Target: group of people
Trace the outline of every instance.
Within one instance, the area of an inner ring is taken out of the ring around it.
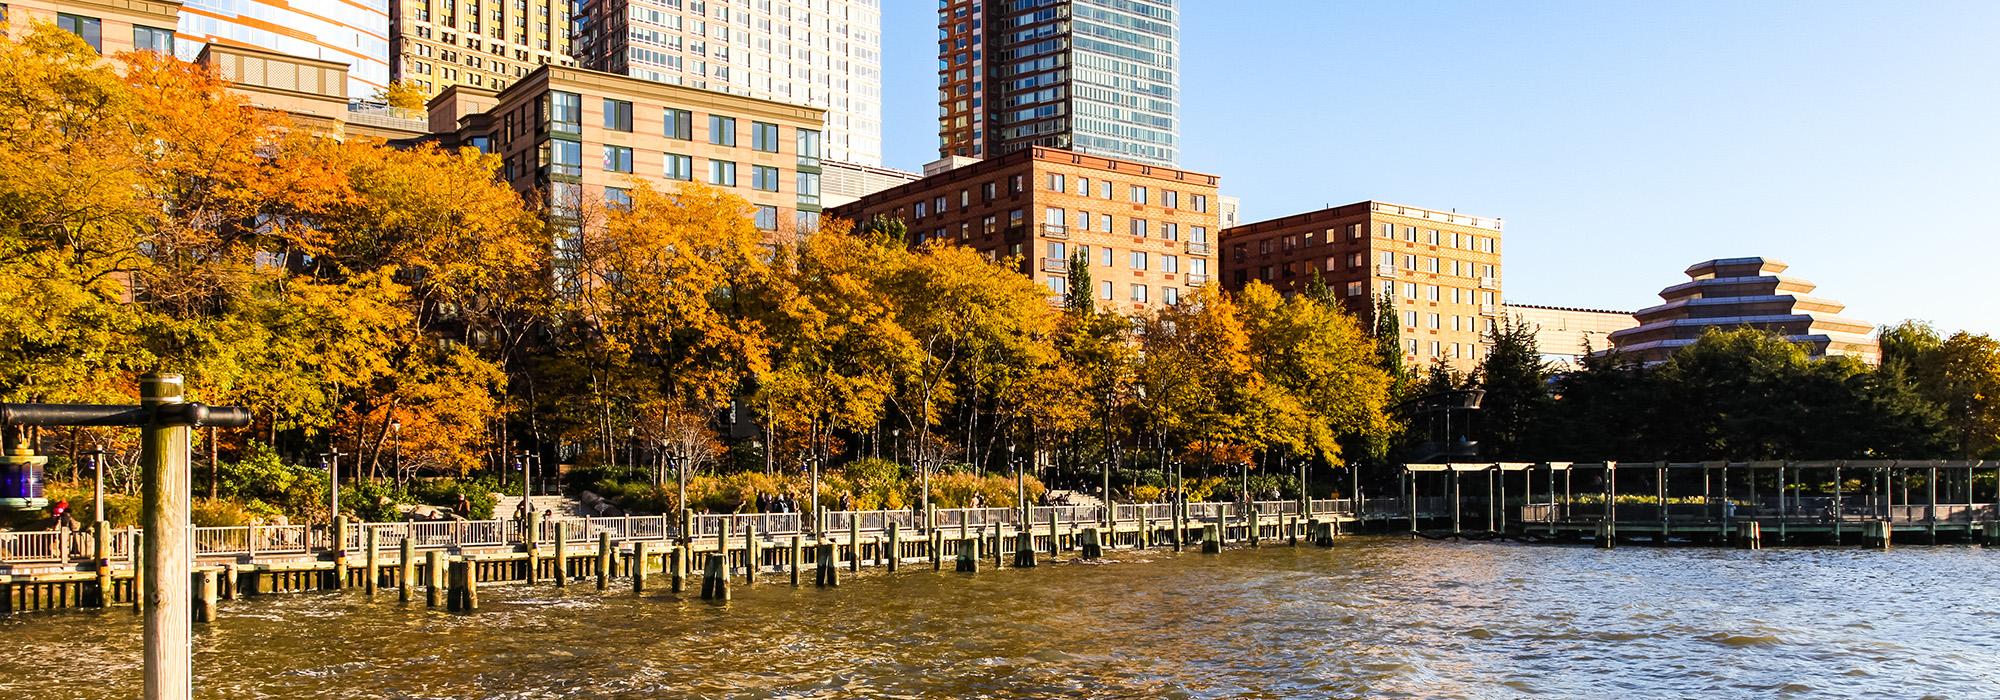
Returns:
[[[763,513],[793,513],[798,512],[798,505],[795,498],[789,494],[767,494],[759,492],[755,497],[756,512]],[[843,505],[847,502],[845,493],[843,495]]]

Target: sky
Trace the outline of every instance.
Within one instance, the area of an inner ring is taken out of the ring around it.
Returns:
[[[1847,303],[1844,315],[1880,325],[1918,318],[1944,329],[2000,334],[2000,46],[2000,2],[1751,2],[1580,0],[1570,2],[1183,0],[1181,168],[1220,175],[1223,193],[1241,197],[1245,222],[1371,199],[1504,219],[1503,289],[1509,302],[1633,311],[1650,305],[1694,263],[1718,257],[1763,256],[1790,263],[1787,273],[1819,284],[1816,295]],[[884,0],[884,93],[886,165],[914,170],[936,157],[936,4],[927,0]]]

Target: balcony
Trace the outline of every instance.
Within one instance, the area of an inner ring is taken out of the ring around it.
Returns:
[[[1060,258],[1049,258],[1045,257],[1041,259],[1041,269],[1046,272],[1066,274],[1069,270],[1069,265],[1067,260]]]
[[[1205,242],[1188,242],[1186,248],[1187,252],[1192,255],[1200,255],[1205,256],[1211,254],[1211,248],[1209,244]]]
[[[1494,304],[1483,304],[1479,305],[1479,314],[1489,316],[1498,315],[1497,306]]]
[[[1046,223],[1041,226],[1041,236],[1048,238],[1065,240],[1070,238],[1068,227],[1062,224],[1052,224]]]
[[[1490,276],[1484,276],[1479,279],[1479,287],[1483,289],[1496,289],[1500,286],[1498,278]]]
[[[1202,287],[1206,285],[1208,281],[1208,275],[1202,274],[1190,274],[1186,276],[1186,286],[1191,287]]]
[[[1394,264],[1378,264],[1376,267],[1376,275],[1384,277],[1398,277],[1398,272]]]

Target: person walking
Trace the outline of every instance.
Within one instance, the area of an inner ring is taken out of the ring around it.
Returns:
[[[53,528],[58,534],[58,541],[57,546],[65,561],[69,560],[75,555],[79,553],[80,548],[75,542],[75,533],[77,529],[77,524],[66,500],[59,500],[53,510],[55,516]]]

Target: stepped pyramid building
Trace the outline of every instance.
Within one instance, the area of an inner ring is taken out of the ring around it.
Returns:
[[[1816,287],[1811,282],[1782,274],[1789,266],[1783,262],[1762,257],[1714,259],[1689,267],[1685,272],[1692,280],[1663,289],[1659,294],[1665,303],[1637,311],[1633,315],[1639,325],[1609,334],[1613,348],[1633,359],[1648,363],[1664,361],[1682,347],[1691,344],[1709,329],[1757,328],[1777,332],[1791,341],[1808,345],[1813,356],[1851,355],[1871,364],[1879,363],[1879,348],[1872,324],[1839,316],[1845,307],[1839,302],[1809,295]]]

